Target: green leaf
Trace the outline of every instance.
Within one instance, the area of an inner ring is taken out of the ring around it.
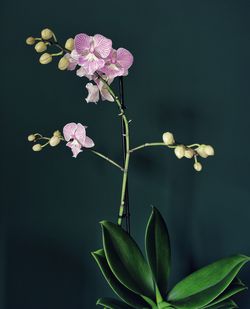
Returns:
[[[237,277],[228,287],[225,291],[216,298],[209,306],[214,305],[221,303],[221,302],[226,300],[232,296],[238,293],[247,289],[247,288]]]
[[[231,309],[238,308],[237,304],[231,300],[226,300],[228,301],[224,301],[218,304],[207,306],[202,308],[205,309],[205,308],[208,309]]]
[[[167,290],[167,286],[170,269],[171,255],[170,244],[168,232],[167,227],[160,213],[157,209],[153,207],[152,212],[147,225],[145,237],[145,242],[147,257],[154,279],[162,296],[165,296]]]
[[[97,305],[100,305],[106,307],[104,308],[115,309],[132,309],[135,307],[132,307],[122,302],[115,299],[109,298],[101,298],[97,301]]]
[[[207,305],[211,302],[223,292],[229,285],[235,277],[241,268],[245,263],[249,261],[249,257],[242,255],[234,256],[222,259],[205,267],[204,267],[188,276],[180,282],[171,290],[169,294],[168,301],[175,307],[179,309],[195,309]]]
[[[151,272],[138,246],[132,238],[120,227],[112,223],[105,221],[101,222],[102,227],[103,241],[103,245],[106,257],[110,268],[119,281],[129,289],[138,294],[146,296],[150,298],[154,299],[154,290],[152,277]]]
[[[128,289],[123,285],[119,282],[112,272],[109,266],[103,249],[92,252],[92,255],[96,261],[101,270],[103,275],[114,292],[124,301],[130,305],[136,308],[143,308],[147,307],[147,303],[137,294]]]

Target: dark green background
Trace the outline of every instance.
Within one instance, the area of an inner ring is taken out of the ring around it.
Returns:
[[[134,54],[135,62],[125,82],[128,113],[131,120],[131,139],[134,146],[147,141],[159,141],[164,130],[174,132],[178,140],[188,143],[197,142],[209,143],[215,146],[217,156],[204,161],[204,171],[199,174],[194,172],[191,160],[177,160],[171,152],[163,149],[150,149],[136,153],[132,159],[129,179],[132,215],[132,233],[143,246],[143,235],[151,204],[159,208],[168,222],[173,248],[173,266],[171,282],[175,282],[192,271],[219,258],[236,253],[250,254],[250,199],[249,186],[250,148],[249,144],[250,60],[250,1],[233,0],[162,1],[77,1],[6,1],[1,3],[1,176],[1,278],[1,309],[67,309],[94,308],[97,297],[112,295],[90,255],[90,251],[101,247],[101,239],[99,221],[103,219],[115,221],[117,216],[121,181],[120,171],[88,152],[81,153],[76,160],[71,157],[70,151],[63,146],[34,153],[26,136],[37,131],[47,135],[73,121],[89,125],[88,134],[96,141],[97,149],[120,161],[121,154],[119,129],[120,125],[115,106],[108,102],[86,105],[86,80],[78,78],[71,72],[60,72],[54,63],[45,67],[38,63],[38,56],[31,47],[25,46],[25,37],[38,34],[43,27],[52,27],[62,42],[81,31],[90,34],[100,33],[112,39],[115,47],[123,46]],[[239,298],[240,308],[250,308],[249,291]],[[242,279],[250,286],[250,270],[248,265],[241,273]]]

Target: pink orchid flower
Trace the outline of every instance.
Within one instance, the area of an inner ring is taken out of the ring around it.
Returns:
[[[128,70],[131,66],[133,63],[133,55],[127,50],[123,48],[119,48],[118,50],[112,49],[109,55],[106,60],[105,66],[99,70],[104,73],[105,73],[108,78],[114,78],[118,76],[124,76],[128,74]]]
[[[75,48],[70,55],[78,62],[78,65],[82,66],[86,72],[87,75],[92,75],[98,70],[104,67],[105,63],[105,58],[107,58],[111,51],[112,47],[112,41],[109,39],[99,34],[93,36],[89,36],[86,34],[82,33],[75,36],[74,43]]]
[[[86,135],[86,129],[87,127],[79,123],[78,124],[74,123],[68,123],[68,124],[64,126],[63,131],[64,138],[68,143],[65,145],[72,149],[73,157],[76,158],[79,153],[82,152],[82,147],[85,148],[91,148],[95,145],[92,139],[87,136]]]
[[[86,86],[86,87],[88,91],[88,95],[86,99],[85,99],[87,103],[93,102],[91,103],[97,103],[99,100],[99,92],[100,94],[103,102],[105,100],[112,102],[115,100],[109,92],[107,87],[103,81],[99,79],[95,79],[96,85],[89,83]],[[111,81],[108,82],[111,83]]]

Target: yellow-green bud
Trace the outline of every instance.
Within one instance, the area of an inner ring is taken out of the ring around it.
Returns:
[[[176,156],[177,156],[178,159],[180,159],[184,157],[185,153],[185,149],[184,145],[178,145],[175,149],[174,151]]]
[[[163,142],[167,145],[173,145],[175,142],[173,134],[170,132],[165,132],[162,137],[163,138]]]
[[[35,144],[32,148],[33,151],[37,152],[42,150],[42,145],[40,144]]]
[[[194,165],[194,169],[199,172],[202,170],[202,164],[199,162],[195,162]]]
[[[67,69],[69,65],[69,61],[66,57],[62,57],[59,62],[58,64],[58,68],[61,70],[65,70]]]
[[[45,30],[44,28],[41,32],[41,36],[44,40],[48,40],[52,38],[53,34],[52,30],[51,30],[47,28]]]
[[[36,41],[34,37],[28,37],[26,40],[26,44],[29,45],[34,45]]]
[[[35,45],[35,48],[36,52],[40,53],[45,51],[46,49],[47,51],[47,47],[45,43],[41,41],[39,42]]]
[[[68,38],[65,44],[65,47],[67,50],[72,51],[74,48],[74,39],[73,38],[69,38],[69,40]]]
[[[43,64],[47,64],[51,62],[52,61],[52,57],[49,53],[46,53],[42,54],[39,60],[40,63]]]
[[[201,145],[197,148],[196,149],[197,152],[201,157],[206,158],[208,157],[208,155],[205,151],[206,146],[207,145],[203,144]]]
[[[60,138],[56,136],[52,136],[54,137],[51,137],[49,142],[50,146],[54,147],[58,145],[60,142]]]
[[[185,153],[184,156],[189,159],[191,159],[194,155],[194,150],[190,148],[186,148],[188,149],[185,149]]]
[[[32,142],[32,140],[33,142],[36,138],[34,134],[32,134],[28,136],[28,141]]]
[[[204,148],[205,153],[209,156],[213,156],[214,154],[214,148],[210,145],[206,145]]]
[[[59,130],[55,130],[57,131],[54,131],[53,136],[56,136],[60,138],[62,136],[60,131]]]

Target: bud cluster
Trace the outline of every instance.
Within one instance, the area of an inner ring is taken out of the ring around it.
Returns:
[[[59,130],[58,130],[54,132],[52,137],[45,137],[38,133],[28,135],[28,140],[29,142],[33,142],[35,143],[32,148],[33,151],[38,152],[48,145],[52,147],[54,147],[58,145],[63,139],[62,135]],[[45,143],[41,144],[40,141],[45,141]]]
[[[61,46],[60,45],[57,41],[56,37],[53,31],[47,28],[46,28],[41,31],[41,37],[37,37],[37,38],[31,36],[26,39],[26,44],[29,45],[34,45],[34,48],[37,53],[42,53],[38,61],[42,64],[47,64],[53,61],[53,57],[61,56],[65,53],[66,55],[69,51],[69,53],[73,50],[74,46],[74,42],[73,38],[68,38],[65,44],[65,48]],[[58,64],[58,68],[61,70],[66,70],[70,64],[68,59],[65,55],[59,60]],[[50,48],[51,46],[55,46],[59,49],[59,53],[50,53],[47,51],[49,46]]]
[[[194,158],[194,166],[193,164],[194,169],[198,172],[202,170],[202,164],[198,161],[198,157],[206,158],[214,155],[214,148],[210,145],[200,144],[184,145],[176,142],[172,133],[170,132],[165,132],[163,135],[163,140],[164,144],[170,148],[173,148],[175,154],[178,159],[186,158],[190,159]]]

